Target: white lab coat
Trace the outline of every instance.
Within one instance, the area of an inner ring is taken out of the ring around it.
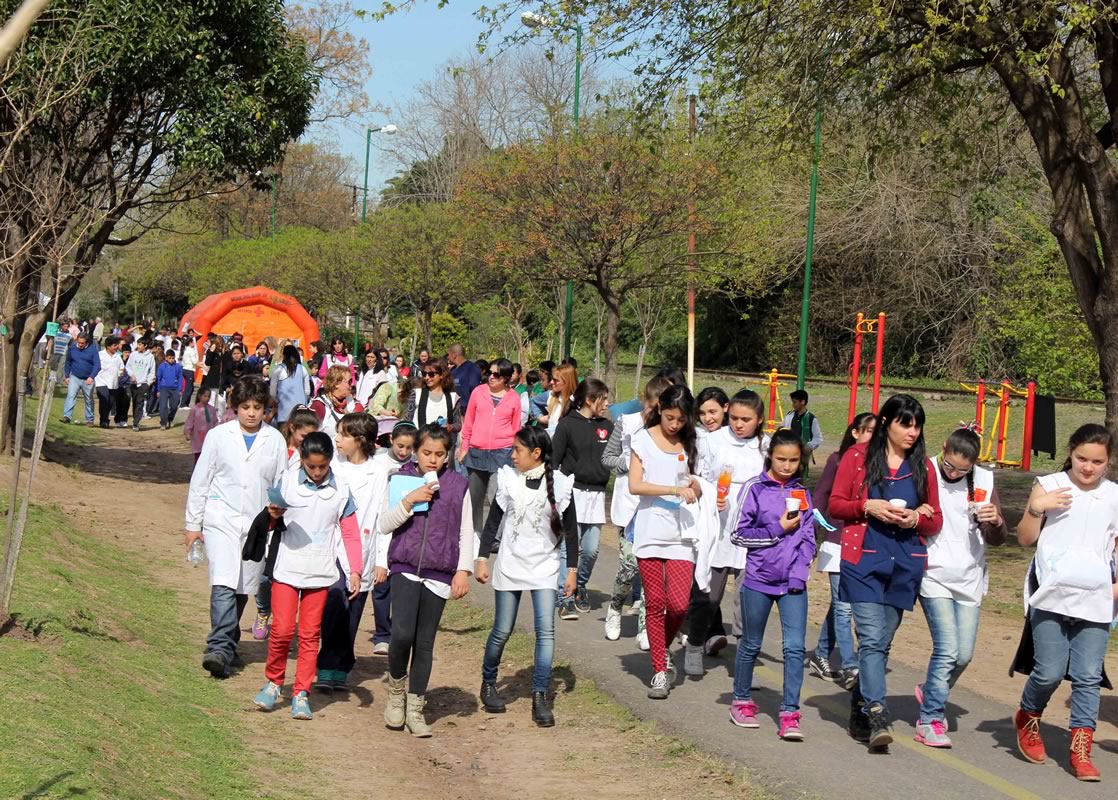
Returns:
[[[362,556],[361,591],[370,591],[374,585],[372,581],[378,541],[376,522],[385,504],[390,471],[395,472],[396,466],[388,467],[385,462],[370,458],[360,465],[347,462],[334,465],[335,475],[341,477],[348,486],[357,507],[356,514],[359,531],[361,536]],[[339,532],[338,560],[343,564],[347,563]]]
[[[279,484],[289,462],[283,436],[271,426],[262,425],[250,450],[246,450],[240,423],[235,419],[212,429],[206,437],[191,479],[185,517],[186,531],[203,531],[211,585],[230,587],[240,594],[255,594],[265,562],[243,562],[241,554],[249,528],[256,515],[268,505],[267,489]]]

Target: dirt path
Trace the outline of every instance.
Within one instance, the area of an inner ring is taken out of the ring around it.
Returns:
[[[358,659],[352,693],[312,697],[313,722],[295,723],[285,709],[267,715],[254,710],[250,700],[262,684],[265,643],[253,641],[247,631],[253,608],[251,598],[244,619],[246,668],[224,683],[233,697],[243,701],[243,720],[264,797],[282,798],[313,796],[384,797],[406,789],[409,796],[516,798],[554,798],[592,795],[596,798],[666,797],[689,785],[691,796],[705,798],[759,797],[720,763],[636,720],[564,664],[565,652],[557,652],[556,685],[561,688],[554,708],[560,724],[549,730],[537,729],[529,720],[530,651],[511,645],[502,668],[511,709],[503,716],[480,713],[476,698],[486,623],[483,614],[465,606],[448,615],[438,641],[428,714],[436,734],[427,741],[387,730],[383,724],[385,658],[371,655],[371,612],[358,639]],[[182,560],[181,533],[184,500],[192,461],[179,428],[163,433],[149,421],[138,434],[126,429],[99,432],[98,445],[85,447],[50,444],[36,484],[36,501],[56,503],[75,521],[123,546],[145,551],[157,578],[182,596],[182,617],[167,621],[198,641],[199,662],[208,622],[206,571],[187,567]]]

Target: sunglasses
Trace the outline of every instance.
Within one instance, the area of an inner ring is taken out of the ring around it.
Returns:
[[[425,371],[422,373],[424,377],[438,377],[438,372],[434,371]]]
[[[499,371],[490,371],[488,374],[490,379],[495,378],[501,378],[503,377]]]

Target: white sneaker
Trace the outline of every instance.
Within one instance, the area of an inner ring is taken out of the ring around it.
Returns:
[[[703,652],[702,648],[689,645],[685,648],[684,667],[684,673],[689,676],[701,677],[705,673],[703,662]]]
[[[648,636],[646,631],[639,631],[637,637],[638,648],[642,651],[648,651],[650,647]]]
[[[639,616],[640,611],[643,604],[643,600],[638,600],[633,602],[626,613],[631,616],[635,615]]]
[[[388,655],[389,651],[389,642],[379,642],[374,645],[373,650],[374,655]]]
[[[605,620],[605,638],[611,641],[615,641],[620,638],[621,628],[621,612],[613,608],[612,604],[607,604]]]

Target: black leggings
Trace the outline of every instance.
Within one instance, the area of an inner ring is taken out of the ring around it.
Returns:
[[[494,473],[475,469],[467,467],[469,492],[471,503],[474,532],[480,537],[484,523],[484,507],[490,481]]]
[[[416,695],[425,695],[432,670],[434,642],[446,601],[426,588],[420,581],[413,580],[398,572],[391,576],[392,620],[392,630],[389,649],[389,671],[392,678],[399,679],[409,674],[409,659],[410,667],[409,692]]]

